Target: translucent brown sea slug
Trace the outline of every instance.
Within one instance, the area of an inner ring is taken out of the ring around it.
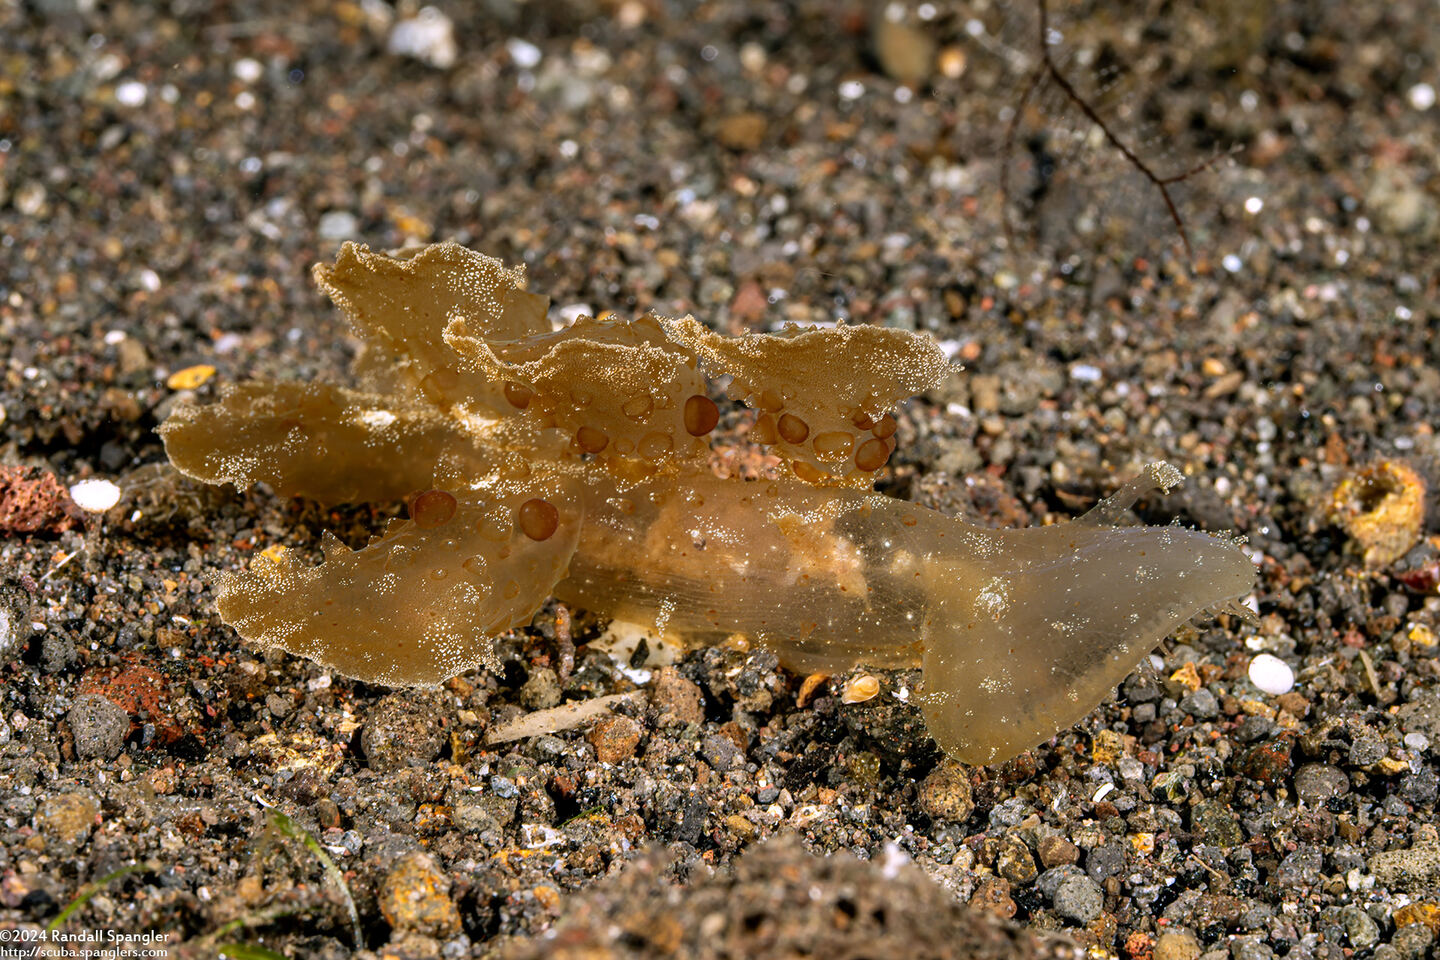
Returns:
[[[1020,530],[987,530],[872,491],[873,479],[895,448],[893,408],[949,374],[945,356],[927,336],[866,325],[729,338],[688,318],[582,319],[556,331],[547,320],[546,299],[526,292],[523,274],[451,243],[385,256],[347,243],[334,264],[315,267],[316,280],[343,309],[367,347],[359,362],[360,391],[315,383],[248,383],[226,389],[214,405],[181,407],[160,429],[176,467],[208,483],[268,483],[277,493],[335,503],[409,499],[410,516],[358,551],[327,534],[320,566],[256,557],[248,572],[222,574],[218,609],[247,641],[314,659],[352,677],[396,686],[433,684],[493,660],[491,637],[528,622],[550,594],[599,615],[646,623],[698,643],[740,632],[774,649],[786,666],[801,672],[923,665],[923,712],[933,736],[951,756],[978,764],[1005,760],[1081,719],[1175,626],[1250,592],[1253,566],[1232,542],[1189,529],[1116,525],[1140,493],[1179,482],[1179,472],[1158,463],[1077,522]],[[758,411],[750,435],[782,460],[782,475],[768,480],[721,479],[708,468],[708,435],[719,421],[706,376],[729,376],[728,394]]]

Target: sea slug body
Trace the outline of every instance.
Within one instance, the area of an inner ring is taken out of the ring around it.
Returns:
[[[180,407],[161,428],[173,464],[206,482],[267,483],[278,493],[340,503],[409,499],[410,516],[358,551],[326,535],[324,564],[264,559],[220,579],[219,612],[247,641],[313,658],[349,676],[397,686],[433,684],[493,660],[491,637],[527,622],[550,595],[603,616],[655,624],[696,643],[741,632],[770,647],[796,671],[839,672],[861,662],[880,667],[923,666],[921,705],[931,734],[952,757],[975,763],[1002,762],[1081,719],[1161,640],[1182,622],[1249,593],[1254,568],[1233,542],[1190,530],[1118,525],[1126,509],[1146,490],[1179,482],[1179,472],[1158,463],[1078,521],[1025,530],[988,530],[873,492],[873,479],[895,449],[894,407],[950,373],[942,352],[927,336],[854,325],[730,338],[687,318],[591,319],[552,330],[544,298],[525,292],[524,274],[451,243],[388,257],[347,243],[334,264],[316,267],[316,276],[365,340],[358,391],[320,384],[250,383],[223,390],[218,404]],[[729,376],[729,396],[756,409],[751,435],[781,459],[781,475],[756,481],[717,477],[708,467],[708,436],[721,419],[707,378]]]

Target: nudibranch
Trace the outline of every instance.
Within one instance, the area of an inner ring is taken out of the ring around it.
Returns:
[[[246,383],[223,389],[216,404],[180,406],[160,429],[175,467],[207,483],[268,484],[276,493],[334,503],[409,500],[409,516],[357,551],[326,533],[319,566],[257,555],[247,572],[221,574],[218,605],[222,618],[251,643],[308,657],[351,677],[394,686],[429,685],[494,661],[492,637],[527,623],[551,595],[601,616],[646,623],[697,644],[739,633],[770,647],[793,671],[840,672],[862,662],[879,667],[922,666],[921,706],[930,732],[949,755],[974,764],[1004,761],[1081,719],[1161,640],[1192,616],[1233,603],[1251,591],[1254,567],[1233,541],[1185,528],[1120,525],[1120,517],[1143,491],[1179,482],[1179,472],[1158,463],[1079,520],[1046,527],[992,531],[874,492],[872,482],[895,448],[896,406],[950,374],[943,352],[929,336],[864,324],[726,337],[689,318],[579,319],[553,329],[546,298],[527,292],[524,273],[450,242],[386,256],[349,243],[314,278],[343,310],[366,348],[357,362],[358,390],[319,383]],[[749,436],[780,458],[779,475],[766,479],[720,478],[708,467],[709,437],[721,418],[710,379],[724,376],[728,396],[756,410]]]

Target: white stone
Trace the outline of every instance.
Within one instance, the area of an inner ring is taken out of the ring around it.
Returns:
[[[258,60],[246,57],[236,61],[231,68],[235,77],[245,83],[253,83],[259,80],[263,74],[263,67]]]
[[[542,52],[538,46],[520,38],[510,38],[506,43],[506,48],[514,65],[520,69],[529,70],[538,66],[542,58]]]
[[[69,488],[69,494],[76,505],[87,512],[102,513],[113,507],[119,500],[122,492],[119,486],[110,481],[101,479],[86,479],[78,482]]]
[[[388,39],[387,49],[392,54],[412,57],[438,69],[450,69],[458,60],[458,47],[455,39],[453,22],[443,13],[432,5],[421,8],[416,16],[400,20],[394,24]]]
[[[120,83],[115,90],[115,100],[123,106],[132,107],[138,107],[143,105],[148,97],[148,87],[143,83],[138,81],[131,80]]]
[[[357,217],[353,214],[347,211],[336,210],[327,212],[321,216],[318,225],[318,234],[322,239],[331,240],[340,240],[353,239],[359,232],[359,223]]]
[[[1282,660],[1270,654],[1260,654],[1251,661],[1248,672],[1251,683],[1263,692],[1273,695],[1280,695],[1293,690],[1295,679],[1293,669]]]

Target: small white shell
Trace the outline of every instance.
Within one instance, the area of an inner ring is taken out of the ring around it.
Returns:
[[[853,704],[867,701],[875,697],[880,691],[880,680],[872,675],[865,674],[850,679],[846,684],[842,694],[842,702],[846,704]]]

